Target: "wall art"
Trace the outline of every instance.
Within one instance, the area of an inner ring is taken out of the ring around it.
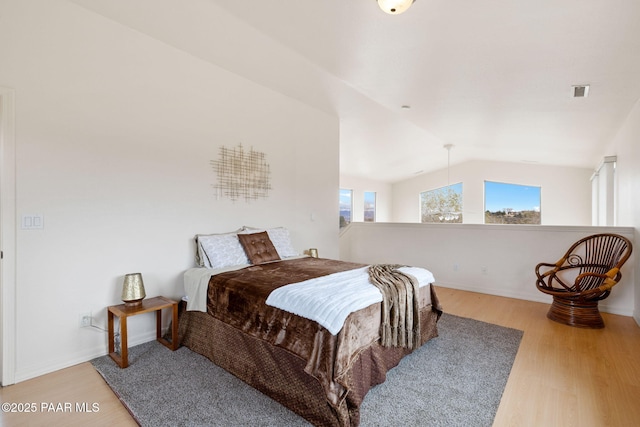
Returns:
[[[247,202],[261,198],[267,198],[269,190],[271,190],[270,177],[270,168],[264,153],[256,151],[251,148],[246,152],[240,143],[239,147],[229,148],[221,146],[218,160],[211,160],[210,163],[217,175],[217,183],[213,185],[219,197],[229,198],[233,201],[243,199]]]

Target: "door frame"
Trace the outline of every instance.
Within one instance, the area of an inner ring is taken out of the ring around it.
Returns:
[[[0,86],[0,248],[2,252],[0,282],[0,306],[1,310],[0,323],[0,382],[3,387],[15,383],[16,358],[16,209],[15,146],[15,109],[14,104],[15,94],[13,89]]]

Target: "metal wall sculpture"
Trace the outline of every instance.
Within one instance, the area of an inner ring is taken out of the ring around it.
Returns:
[[[217,183],[213,185],[219,196],[225,197],[234,201],[244,198],[246,202],[268,197],[268,192],[271,188],[270,181],[270,168],[265,159],[265,153],[254,151],[252,147],[247,152],[240,145],[231,149],[221,146],[218,160],[211,160],[210,163],[217,176]]]

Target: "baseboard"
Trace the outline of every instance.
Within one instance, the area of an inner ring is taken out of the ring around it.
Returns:
[[[548,304],[551,304],[552,300],[550,296],[542,294],[536,296],[523,292],[510,292],[502,289],[482,287],[463,285],[446,282],[438,282],[434,285],[448,288],[461,290],[478,293],[502,297],[517,299]]]
[[[510,292],[502,289],[482,287],[478,287],[462,285],[445,282],[439,282],[435,284],[437,286],[485,294],[528,301],[537,302],[548,304],[552,303],[552,297],[542,293],[538,292],[541,295],[531,295],[530,293],[522,292]],[[638,316],[628,309],[610,305],[605,302],[600,302],[599,309],[602,312],[624,316],[633,317],[640,326],[640,322]]]
[[[106,343],[75,354],[71,359],[68,359],[52,361],[48,360],[46,365],[26,367],[25,369],[17,370],[15,374],[15,383],[17,383],[31,379],[86,362],[101,356],[108,354],[108,349]],[[146,333],[128,337],[128,348],[151,341],[156,340],[156,335],[155,330]],[[169,328],[164,328],[163,333]]]

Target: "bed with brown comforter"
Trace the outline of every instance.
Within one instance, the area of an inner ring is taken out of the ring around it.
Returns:
[[[387,371],[397,365],[403,356],[414,350],[403,346],[384,346],[380,345],[381,303],[374,304],[349,314],[340,331],[335,336],[317,322],[265,304],[266,299],[273,290],[285,285],[363,267],[363,265],[319,258],[301,258],[258,265],[214,275],[210,279],[207,292],[207,313],[187,310],[180,317],[180,333],[181,343],[297,413],[316,426],[358,426],[360,417],[359,406],[370,388],[385,381]],[[436,323],[442,311],[432,285],[419,287],[417,294],[419,310],[419,346],[437,335]]]

